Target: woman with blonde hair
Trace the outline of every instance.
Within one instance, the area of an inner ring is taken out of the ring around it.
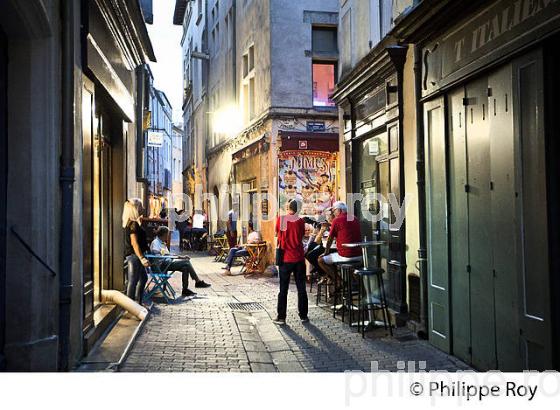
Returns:
[[[143,254],[149,251],[145,232],[141,225],[141,221],[143,210],[143,204],[141,200],[137,198],[133,198],[125,201],[122,218],[122,225],[125,232],[125,259],[128,265],[128,275],[127,296],[140,304],[142,303],[143,293],[147,280],[147,276],[145,268],[150,266],[148,261]]]

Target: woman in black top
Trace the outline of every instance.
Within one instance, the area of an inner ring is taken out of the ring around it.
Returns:
[[[125,202],[122,217],[123,227],[125,231],[125,258],[128,264],[128,275],[127,296],[140,304],[142,303],[143,291],[147,281],[147,276],[145,268],[149,267],[149,263],[143,254],[149,250],[146,238],[146,233],[140,224],[143,211],[143,205],[141,200],[136,197]]]

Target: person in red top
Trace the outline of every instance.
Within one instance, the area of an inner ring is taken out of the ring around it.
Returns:
[[[276,234],[281,248],[284,252],[283,262],[279,267],[280,290],[278,296],[277,317],[274,321],[275,324],[284,325],[286,321],[287,305],[287,298],[291,274],[294,273],[295,280],[298,292],[298,305],[299,317],[303,323],[308,322],[308,299],[306,289],[306,271],[304,255],[303,240],[305,233],[305,222],[297,215],[299,208],[299,200],[293,199],[288,202],[286,207],[287,215],[277,217],[276,225]]]
[[[318,258],[319,267],[326,273],[330,283],[336,284],[337,270],[335,264],[347,262],[351,263],[358,262],[362,260],[361,248],[349,248],[342,246],[347,243],[355,243],[361,241],[361,230],[359,222],[354,216],[349,217],[347,213],[347,207],[345,203],[339,201],[334,203],[332,207],[335,218],[332,223],[324,254]],[[335,239],[336,239],[337,252],[331,254],[330,249]]]

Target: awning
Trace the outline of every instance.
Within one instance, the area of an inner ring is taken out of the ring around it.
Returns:
[[[333,152],[339,152],[339,133],[311,132],[287,131],[279,131],[278,135],[281,139],[281,144],[280,151],[297,150],[307,150]]]
[[[237,150],[232,154],[232,159],[234,164],[247,158],[253,157],[263,152],[267,151],[268,145],[266,139],[266,134],[263,134],[262,136],[251,142],[243,146]]]

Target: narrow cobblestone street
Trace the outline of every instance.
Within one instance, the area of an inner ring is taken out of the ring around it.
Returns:
[[[233,269],[234,276],[225,276],[220,273],[221,264],[213,262],[213,258],[204,256],[193,256],[193,264],[202,279],[213,285],[207,289],[196,289],[198,296],[190,299],[179,299],[173,304],[156,303],[151,315],[121,369],[126,372],[132,371],[237,372],[341,372],[349,370],[371,371],[372,362],[377,361],[379,369],[396,371],[400,362],[414,361],[416,367],[421,361],[426,361],[426,369],[453,370],[468,368],[462,362],[437,350],[426,342],[417,339],[404,329],[398,329],[393,339],[383,330],[378,330],[362,339],[356,330],[334,318],[328,309],[315,306],[315,297],[310,297],[310,323],[302,324],[297,317],[295,284],[290,288],[287,325],[279,328],[271,322],[275,312],[277,292],[277,279],[264,277],[248,278],[238,275],[239,267]],[[237,309],[229,304],[255,302],[248,311],[246,305]],[[180,276],[177,272],[172,281],[175,288],[180,290]]]

